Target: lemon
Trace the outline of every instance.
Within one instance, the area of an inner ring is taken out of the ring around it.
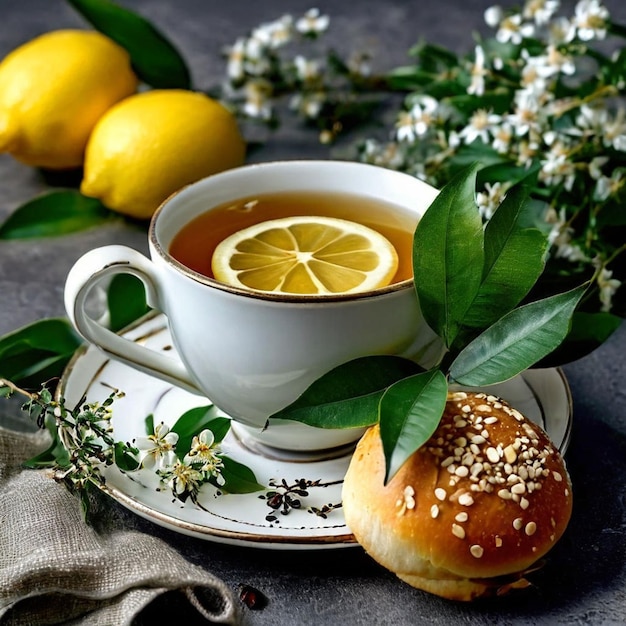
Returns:
[[[243,229],[226,238],[217,245],[212,258],[212,271],[218,281],[237,287],[282,294],[317,295],[346,294],[369,291],[390,284],[397,270],[398,256],[394,247],[384,236],[372,229],[352,221],[329,217],[291,216],[259,223]]]
[[[81,165],[86,144],[93,127],[102,114],[115,103],[136,91],[138,80],[131,68],[128,52],[97,31],[61,30],[47,33],[28,42],[9,53],[0,64],[0,150],[31,166],[53,169],[75,168]]]
[[[245,157],[245,144],[234,117],[223,105],[201,93],[177,89],[148,91],[131,96],[113,107],[101,118],[94,129],[87,146],[81,192],[85,195],[99,198],[109,209],[140,219],[149,218],[161,202],[181,187],[207,176],[243,164]]]

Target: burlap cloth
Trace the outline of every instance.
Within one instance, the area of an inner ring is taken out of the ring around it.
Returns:
[[[100,522],[97,527],[85,523],[78,498],[52,479],[45,471],[22,469],[21,463],[46,447],[46,432],[20,433],[0,427],[0,625],[33,626],[55,624],[110,626],[143,624],[146,618],[151,623],[164,623],[161,618],[172,612],[178,619],[171,623],[200,624],[234,624],[238,622],[238,612],[230,590],[223,582],[203,569],[188,562],[177,552],[160,539]]]

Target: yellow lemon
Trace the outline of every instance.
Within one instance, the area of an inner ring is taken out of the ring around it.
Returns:
[[[221,104],[201,93],[184,90],[173,89],[148,91],[134,95],[112,107],[97,123],[87,145],[81,193],[98,198],[110,209],[140,219],[149,218],[161,202],[181,187],[207,176],[242,164],[245,158],[245,144],[233,115]]]
[[[216,279],[229,285],[267,292],[283,294],[316,295],[347,294],[367,291],[388,285],[397,271],[398,257],[395,248],[385,237],[373,229],[351,221],[328,217],[291,216],[262,222],[238,231],[218,244],[212,258],[212,270]]]
[[[81,165],[86,144],[93,127],[102,114],[114,104],[136,91],[138,80],[131,68],[129,54],[110,39],[95,31],[59,30],[42,35],[13,50],[0,64],[0,152],[8,152],[17,159],[31,166],[53,169],[75,168]]]

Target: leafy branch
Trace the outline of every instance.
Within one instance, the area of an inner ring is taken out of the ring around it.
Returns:
[[[483,228],[475,198],[478,165],[474,164],[460,172],[443,188],[420,221],[414,233],[413,260],[415,291],[426,322],[439,337],[445,349],[440,363],[426,372],[416,364],[400,357],[376,356],[361,358],[339,366],[316,381],[293,403],[270,418],[288,419],[323,428],[348,428],[368,426],[378,422],[386,461],[386,480],[390,479],[411,455],[428,440],[440,422],[450,383],[471,387],[492,385],[511,378],[540,361],[558,347],[568,334],[575,309],[588,288],[586,283],[564,293],[533,301],[525,301],[545,266],[547,243],[545,234],[530,224],[528,213],[532,204],[528,187],[522,180],[511,189],[487,226]]]

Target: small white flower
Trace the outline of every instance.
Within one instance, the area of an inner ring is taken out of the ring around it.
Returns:
[[[626,180],[624,180],[623,172],[618,170],[614,170],[610,177],[604,176],[600,176],[597,180],[593,195],[594,199],[603,202],[613,196],[616,196],[625,184]]]
[[[314,82],[319,78],[321,73],[319,61],[308,59],[301,55],[298,55],[294,57],[293,61],[297,76],[301,80],[306,83],[310,83]]]
[[[244,87],[246,100],[243,106],[243,112],[251,118],[266,120],[272,118],[272,110],[270,98],[272,91],[271,83],[262,79],[248,81]]]
[[[302,18],[298,19],[295,26],[297,31],[303,34],[318,34],[327,30],[329,25],[330,19],[328,15],[321,15],[319,9],[313,8],[306,12]]]
[[[606,147],[611,147],[617,150],[626,151],[626,110],[620,106],[616,114],[613,118],[608,117],[603,121],[601,134],[603,143]]]
[[[517,136],[523,136],[528,134],[532,130],[538,130],[539,123],[540,105],[537,94],[524,90],[519,90],[515,95],[515,111],[507,115],[507,120],[514,129]]]
[[[202,483],[204,477],[201,472],[186,463],[177,461],[169,471],[163,473],[162,476],[175,494],[180,495],[184,493],[197,493]]]
[[[251,38],[257,40],[266,46],[272,49],[276,49],[285,45],[292,40],[294,31],[293,17],[289,15],[285,15],[279,19],[268,23],[261,25],[252,32]]]
[[[527,0],[524,6],[523,13],[523,17],[527,19],[533,19],[538,26],[547,24],[559,8],[559,0]]]
[[[544,153],[544,157],[541,160],[541,166],[540,177],[546,184],[551,185],[563,184],[566,190],[571,190],[576,177],[576,169],[574,163],[569,159],[570,152],[566,145],[561,141],[555,140],[550,147],[550,149]]]
[[[597,282],[599,289],[599,295],[602,305],[601,310],[604,312],[609,312],[612,307],[612,299],[617,290],[622,284],[620,280],[612,278],[612,271],[602,268],[598,275]]]
[[[579,0],[575,8],[574,23],[577,29],[577,35],[583,41],[589,41],[595,39],[604,39],[606,36],[609,17],[609,11],[597,0]]]
[[[489,133],[492,128],[498,126],[502,120],[500,116],[483,109],[479,109],[470,117],[469,124],[460,131],[459,135],[467,145],[480,138],[483,143],[490,144]]]
[[[168,426],[162,422],[154,426],[154,433],[145,437],[135,438],[134,443],[140,452],[140,461],[142,466],[149,469],[155,467],[159,468],[168,466],[174,461],[175,457],[174,449],[179,438],[178,434],[170,431]]]
[[[501,43],[509,43],[519,45],[525,37],[532,37],[535,33],[534,25],[529,23],[523,22],[522,15],[518,13],[514,13],[503,18],[500,23],[495,39]]]
[[[230,79],[235,81],[240,80],[245,76],[244,63],[246,56],[245,52],[246,42],[246,38],[238,38],[233,45],[227,51],[227,74]]]
[[[492,28],[497,28],[504,17],[503,9],[499,6],[493,6],[486,9],[484,13],[484,17],[486,24]]]
[[[477,192],[476,196],[476,200],[481,216],[484,220],[490,219],[495,211],[500,205],[506,196],[506,193],[510,187],[510,184],[496,182],[494,183],[485,183],[484,191]]]
[[[429,96],[418,96],[409,111],[402,112],[399,116],[396,125],[397,130],[396,135],[398,140],[412,142],[418,137],[425,135],[436,118],[436,114],[438,106],[438,101]]]
[[[572,42],[576,36],[576,26],[574,22],[565,17],[559,17],[552,20],[548,25],[548,39],[549,43],[556,46]]]
[[[485,55],[482,46],[478,45],[475,48],[475,61],[470,71],[471,77],[471,82],[466,91],[470,94],[481,96],[484,94],[485,86],[485,77],[487,73],[485,66]]]
[[[493,138],[492,142],[492,146],[499,154],[506,154],[509,150],[514,134],[512,126],[508,122],[504,122],[491,128],[491,134]]]

